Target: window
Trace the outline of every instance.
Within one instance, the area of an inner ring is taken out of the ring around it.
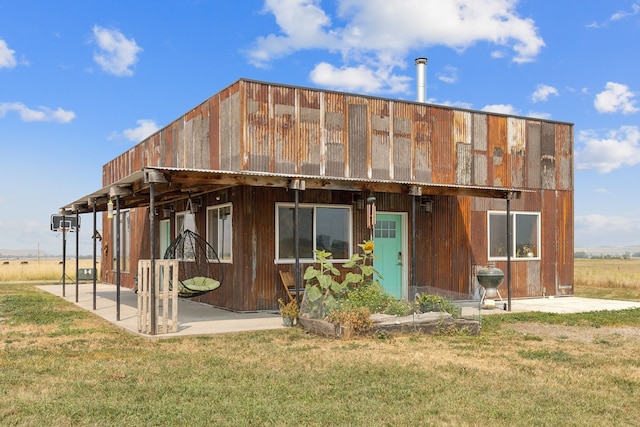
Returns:
[[[511,257],[517,259],[540,259],[540,246],[541,242],[540,223],[540,213],[513,212],[511,215],[512,238],[511,251],[512,249]],[[506,212],[488,212],[489,255],[489,260],[498,260],[507,258],[507,237]]]
[[[213,207],[207,208],[207,242],[216,250],[218,257],[221,262],[232,262],[232,204],[227,204]],[[213,258],[213,254],[209,255]]]
[[[117,245],[117,234],[116,230],[120,227],[120,265],[121,271],[130,272],[130,213],[128,210],[124,211],[121,210],[119,215],[120,219],[120,224],[117,223],[118,215],[114,215],[112,221],[113,238],[112,251],[113,270],[117,270],[117,255],[116,251]]]
[[[299,257],[306,260],[313,260],[313,251],[317,249],[331,252],[334,260],[349,260],[352,249],[351,228],[351,207],[316,205],[299,205],[298,235]],[[278,261],[287,261],[295,259],[294,232],[294,206],[290,204],[277,204],[276,209],[276,256]]]

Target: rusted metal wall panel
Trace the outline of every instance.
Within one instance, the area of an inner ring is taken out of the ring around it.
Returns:
[[[432,106],[430,110],[431,114],[430,121],[431,132],[432,180],[435,183],[452,183],[455,179],[455,146],[452,140],[452,111],[448,109],[435,107]]]
[[[558,294],[565,295],[569,295],[573,294],[574,288],[574,219],[573,211],[574,212],[573,191],[557,191],[557,222],[558,232],[557,236],[558,246],[558,250],[557,254],[558,260]]]
[[[370,118],[371,138],[371,158],[372,178],[377,179],[389,179],[392,175],[390,168],[393,162],[393,158],[392,153],[393,149],[392,142],[393,135],[390,131],[392,120],[390,116],[390,103],[384,100],[369,99],[368,104]],[[349,155],[352,160],[359,159],[358,163],[366,165],[367,161],[363,157],[361,152],[358,156],[354,153]]]
[[[247,83],[246,88],[246,126],[244,136],[244,147],[249,152],[243,153],[243,157],[248,158],[247,166],[249,170],[256,171],[267,172],[271,171],[272,163],[272,146],[270,136],[271,131],[270,126],[270,87],[254,83]],[[292,120],[293,114],[290,115]]]
[[[508,180],[507,161],[506,157],[508,152],[507,147],[507,118],[502,116],[488,116],[487,126],[489,163],[488,172],[488,184],[494,186],[509,186]]]
[[[325,155],[325,159],[324,168],[327,176],[344,177],[348,176],[346,124],[347,123],[346,102],[345,96],[341,94],[331,93],[322,93],[323,102],[324,126],[323,130],[325,141],[324,147]]]
[[[462,111],[453,111],[453,140],[455,144],[456,154],[455,184],[467,185],[472,183],[473,170],[472,139],[473,125],[471,113]]]
[[[472,121],[472,145],[473,161],[472,170],[473,176],[471,184],[476,185],[484,186],[488,185],[488,163],[487,140],[487,115],[479,113],[472,113],[471,117]]]
[[[369,141],[370,136],[367,115],[367,105],[363,98],[347,96],[348,110],[348,125],[347,129],[348,141],[348,154],[349,176],[353,178],[371,178],[367,175],[372,165],[369,164],[371,151]]]
[[[452,252],[450,257],[451,261],[451,290],[461,297],[470,293],[470,282],[472,255],[472,251],[470,238],[471,216],[471,197],[457,197],[452,199]]]
[[[542,243],[541,254],[543,261],[541,273],[542,284],[546,289],[547,295],[556,295],[557,291],[558,267],[558,223],[559,225],[558,216],[556,191],[544,190],[542,193],[541,213]]]
[[[299,111],[298,112],[299,117],[298,121],[300,129],[299,132],[300,150],[300,170],[302,174],[311,175],[320,175],[321,153],[322,148],[320,120],[321,115],[320,108],[320,99],[321,95],[318,91],[303,89],[298,89],[298,99],[297,103]]]
[[[526,120],[518,118],[510,118],[508,120],[508,139],[507,143],[508,163],[508,175],[509,179],[507,185],[511,187],[523,187],[525,182],[526,148]]]
[[[527,155],[525,188],[533,189],[534,188],[540,188],[541,182],[541,121],[528,120],[527,123]]]
[[[431,166],[432,162],[431,155],[432,146],[431,141],[430,107],[423,105],[415,105],[413,108],[413,145],[414,149],[413,162],[413,174],[412,178],[419,182],[432,182],[432,171]]]
[[[389,159],[392,159],[390,179],[407,181],[411,180],[413,176],[412,169],[414,154],[412,140],[412,132],[413,128],[412,119],[412,113],[413,105],[400,102],[394,102],[388,101],[393,108],[392,144],[393,148],[393,152]]]
[[[242,134],[241,130],[240,109],[240,100],[239,85],[233,85],[221,92],[220,103],[220,163],[223,170],[240,170],[241,144],[241,138]]]
[[[271,87],[271,93],[272,99],[274,146],[276,153],[276,171],[286,173],[299,173],[298,161],[299,157],[298,152],[297,127],[296,118],[296,96],[295,89],[284,87]]]
[[[215,95],[209,99],[209,109],[210,113],[209,130],[209,150],[210,156],[209,163],[212,170],[220,170],[220,112],[219,95]]]
[[[541,189],[556,189],[556,150],[555,129],[555,125],[547,122],[543,122],[541,130]]]
[[[555,126],[556,148],[556,162],[557,168],[556,187],[560,190],[573,190],[573,129],[571,125],[557,123]]]

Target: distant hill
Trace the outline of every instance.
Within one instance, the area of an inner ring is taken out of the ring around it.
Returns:
[[[640,253],[640,245],[634,245],[630,246],[622,246],[618,247],[614,246],[583,247],[575,246],[574,253],[580,252],[584,252],[591,256],[607,256],[605,255],[615,256],[627,254],[635,254]]]
[[[44,251],[40,250],[39,255],[37,249],[24,249],[20,250],[10,249],[0,249],[0,258],[35,258],[39,256],[43,258],[53,257],[53,255]]]

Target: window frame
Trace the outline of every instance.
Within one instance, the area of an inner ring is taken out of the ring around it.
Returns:
[[[346,210],[348,215],[347,234],[348,239],[347,258],[332,258],[332,262],[348,262],[353,252],[353,209],[352,205],[342,204],[299,203],[299,209],[313,209],[312,226],[312,250],[317,249],[317,218],[316,209],[321,208],[327,208],[342,209]],[[295,263],[295,258],[279,258],[280,234],[280,221],[279,214],[280,208],[294,208],[296,204],[288,202],[279,202],[275,204],[275,264],[290,264]],[[311,258],[300,258],[300,262],[311,263],[315,262],[315,255]]]
[[[518,261],[539,261],[542,257],[542,247],[541,242],[542,238],[541,213],[532,211],[511,211],[511,235],[512,239],[511,244],[511,260]],[[519,216],[536,216],[536,226],[537,234],[535,243],[537,250],[535,256],[518,256],[517,239],[517,222]],[[491,215],[502,215],[506,218],[506,211],[487,211],[487,257],[488,261],[507,261],[507,255],[501,256],[492,256],[491,225]]]
[[[230,202],[222,204],[209,206],[206,209],[206,241],[217,251],[218,257],[220,263],[225,263],[229,264],[233,263],[233,204]],[[219,214],[220,210],[227,207],[231,210],[229,215],[230,219],[230,227],[229,231],[230,235],[229,246],[230,259],[225,259],[221,258],[220,240],[217,241],[215,245],[211,240],[211,236],[209,235],[210,225],[210,212],[214,210],[218,210],[218,215],[217,219],[219,220]]]

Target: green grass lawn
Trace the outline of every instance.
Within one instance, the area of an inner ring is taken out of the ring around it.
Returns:
[[[484,317],[481,336],[450,335],[446,336],[403,335],[382,339],[372,337],[341,341],[308,335],[297,329],[156,340],[133,336],[86,311],[27,284],[0,284],[0,424],[10,426],[150,426],[222,425],[235,426],[353,426],[484,425],[615,426],[636,424],[640,414],[640,310],[565,315],[504,313]]]

